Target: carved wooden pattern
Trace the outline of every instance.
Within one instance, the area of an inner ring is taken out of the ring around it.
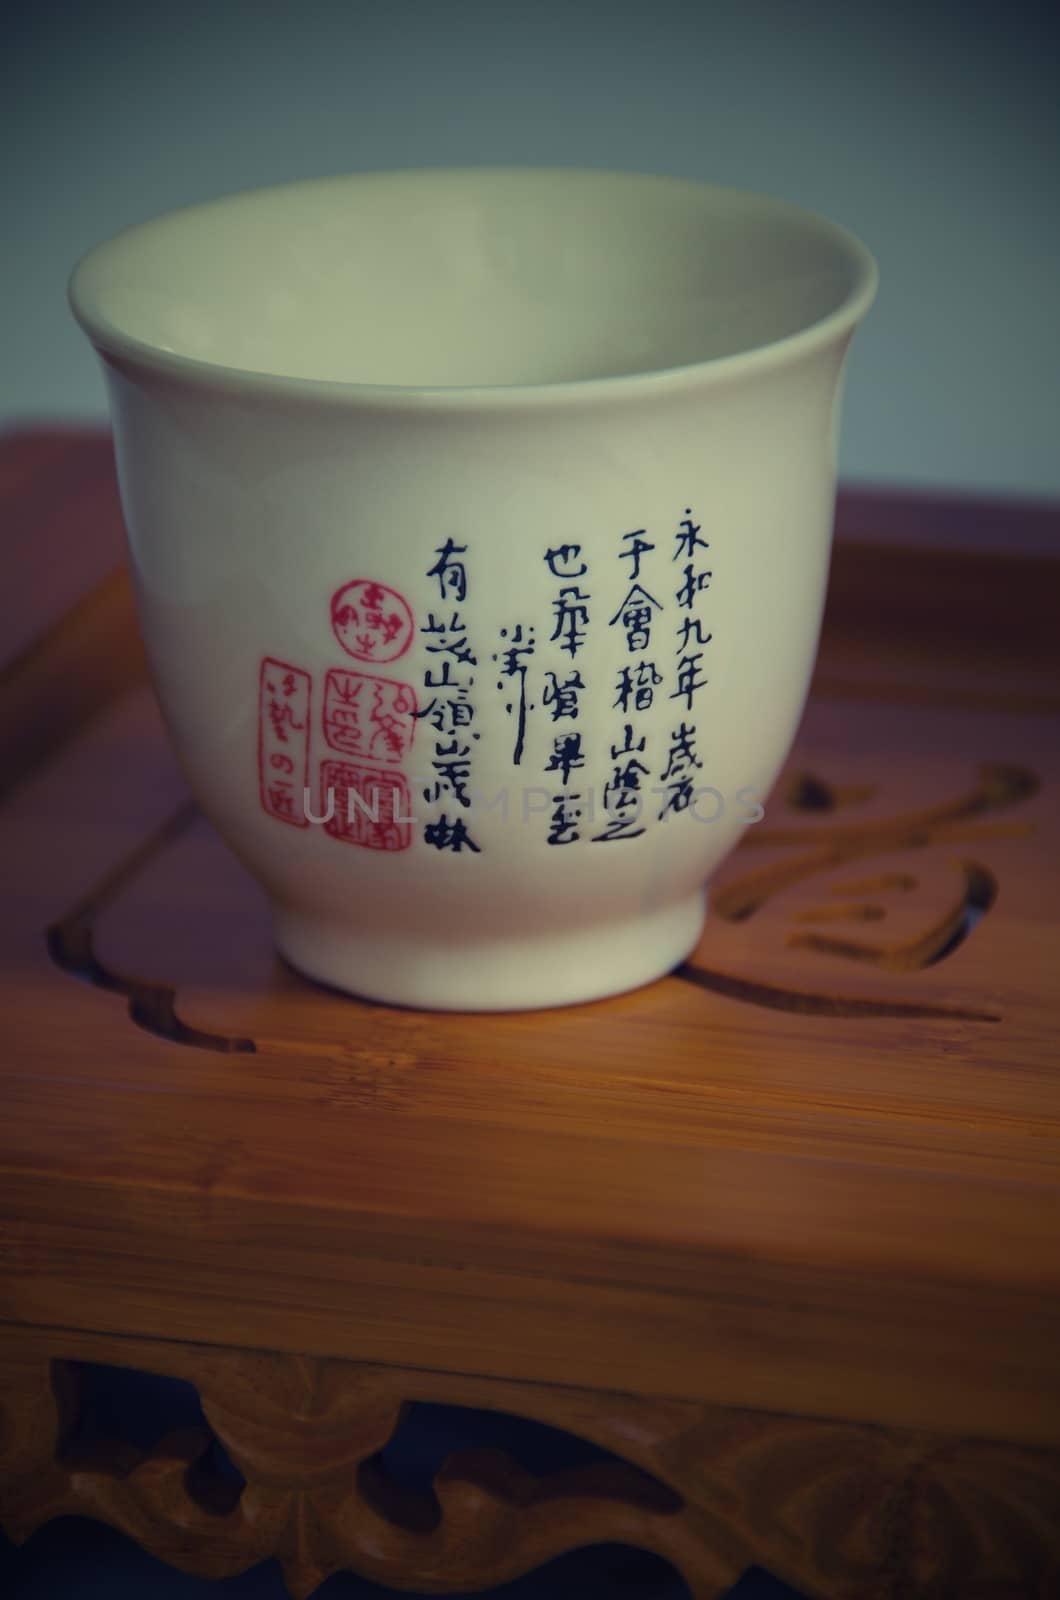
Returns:
[[[1013,836],[1010,825],[978,819],[1013,808],[1034,795],[1039,787],[1038,778],[1026,768],[1005,764],[981,765],[976,783],[969,790],[932,806],[865,821],[827,821],[818,826],[767,825],[747,831],[743,843],[745,849],[793,849],[803,852],[774,865],[730,879],[712,901],[713,910],[727,921],[742,921],[752,915],[781,890],[839,866],[864,862],[902,850],[924,851],[937,844],[984,844],[994,839]],[[866,786],[835,788],[808,773],[794,778],[786,803],[803,811],[828,811],[872,799],[872,790]],[[894,873],[840,886],[844,894],[915,890],[918,882],[913,875]],[[946,944],[946,935],[923,939],[920,947],[895,964],[901,971],[928,964]]]
[[[213,1032],[188,1025],[176,1012],[176,991],[172,985],[122,974],[97,959],[94,941],[95,918],[133,882],[144,865],[173,843],[179,840],[199,814],[190,800],[178,809],[113,867],[100,884],[46,931],[48,955],[60,970],[102,989],[126,996],[129,1019],[144,1030],[183,1045],[226,1052],[253,1053],[256,1047],[252,1039]]]
[[[1057,691],[1055,516],[1043,514],[1040,554],[1011,559],[1013,508],[998,513],[1003,558],[888,544],[895,505],[874,501],[864,515],[870,543],[837,551],[820,663],[793,766],[714,884],[714,916],[687,966],[637,993],[565,1013],[468,1019],[369,1007],[305,983],[274,958],[262,896],[191,807],[146,690],[127,585],[80,464],[58,495],[49,451],[4,470],[47,491],[10,502],[25,554],[0,597],[24,649],[5,674],[0,734],[12,782],[6,794],[3,1079],[0,1314],[22,1329],[0,1327],[0,1501],[17,1537],[65,1509],[107,1518],[179,1566],[221,1575],[277,1553],[297,1595],[342,1566],[435,1592],[494,1582],[591,1538],[625,1538],[674,1562],[700,1599],[719,1594],[754,1560],[817,1600],[1050,1600],[1059,1593],[1055,1034]],[[415,1400],[532,1417],[604,1447],[620,1464],[537,1481],[496,1452],[451,1458],[428,1499],[402,1493],[380,1468],[379,1447]],[[151,1447],[72,1443],[80,1364],[100,1362],[186,1379],[202,1398],[205,1422]],[[249,1354],[254,1344],[333,1351],[347,1362]],[[522,1374],[522,1384],[421,1370],[439,1365]],[[243,1488],[212,1470],[213,1440],[241,1465]],[[565,1382],[699,1397],[670,1401],[560,1386]],[[950,511],[960,537],[970,508]]]
[[[782,791],[783,801],[800,819],[751,827],[711,898],[712,914],[726,924],[741,925],[755,918],[758,960],[769,967],[771,948],[808,950],[833,962],[851,963],[908,978],[953,954],[998,898],[998,878],[979,855],[997,841],[1029,836],[1033,827],[1023,819],[996,818],[1034,797],[1040,782],[1030,769],[1013,763],[984,763],[973,785],[933,804],[857,820],[857,808],[874,799],[879,785],[834,783],[816,773],[796,771]],[[713,965],[699,955],[677,972],[687,981],[750,1003],[818,1015],[935,1017],[974,1022],[998,1021],[997,1011],[974,1005],[938,1005],[928,999],[863,996],[816,990],[807,983],[785,988],[758,975],[753,960],[739,973],[729,963]],[[725,940],[714,939],[710,949],[725,962]],[[747,868],[743,862],[756,855],[768,857],[764,865]]]
[[[784,802],[804,819],[791,825],[769,823],[748,829],[735,858],[712,896],[712,914],[724,924],[757,923],[779,898],[788,905],[773,921],[773,942],[908,977],[952,954],[996,900],[999,886],[991,867],[968,852],[985,850],[994,841],[1028,835],[1032,828],[1026,822],[994,819],[1034,796],[1040,782],[1025,766],[983,763],[974,785],[935,805],[861,821],[834,821],[834,813],[873,799],[873,785],[832,783],[815,773],[797,772],[788,782]],[[197,818],[195,807],[186,804],[112,870],[102,884],[47,931],[51,958],[62,971],[127,997],[130,1020],[149,1031],[184,1045],[227,1052],[254,1052],[254,1038],[197,1027],[179,1016],[174,986],[122,973],[97,956],[94,922],[156,855],[180,840]],[[675,977],[752,1005],[826,1015],[935,1017],[977,1022],[998,1021],[996,1012],[976,1006],[936,1005],[929,1000],[870,997],[783,987],[759,973],[753,960],[739,971],[695,958],[675,970]],[[767,865],[740,870],[744,859],[753,854],[769,855]],[[789,891],[812,883],[815,887],[791,909]],[[769,931],[761,948],[769,958]]]
[[[19,1543],[48,1519],[65,1513],[107,1521],[168,1563],[207,1577],[226,1577],[276,1555],[294,1600],[307,1598],[331,1573],[347,1568],[391,1588],[456,1594],[506,1582],[575,1547],[616,1540],[660,1555],[682,1573],[696,1600],[719,1596],[756,1562],[818,1600],[1041,1600],[1060,1592],[1060,1456],[1022,1447],[615,1394],[297,1357],[88,1335],[4,1330],[0,1411],[0,1505],[4,1526]],[[462,1451],[446,1459],[426,1496],[390,1481],[378,1458],[412,1399],[481,1407],[531,1418],[587,1439],[622,1459],[535,1477],[498,1450]],[[144,1452],[116,1439],[71,1449],[65,1442],[76,1414],[77,1359],[105,1361],[192,1381],[210,1426],[179,1430]],[[241,1490],[204,1464],[214,1434],[246,1480]]]

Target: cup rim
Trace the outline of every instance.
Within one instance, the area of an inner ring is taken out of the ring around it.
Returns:
[[[852,335],[869,310],[878,292],[878,265],[869,250],[853,233],[813,211],[753,190],[648,172],[586,167],[481,164],[456,167],[414,167],[349,172],[248,188],[166,211],[132,225],[93,246],[75,264],[66,290],[72,314],[100,355],[114,362],[202,388],[277,398],[350,404],[359,402],[390,408],[489,409],[623,400],[682,391],[778,369]],[[92,282],[101,260],[123,242],[168,219],[221,207],[253,196],[276,195],[365,179],[459,177],[482,175],[582,176],[671,186],[701,197],[709,193],[731,202],[757,204],[779,219],[815,229],[853,269],[853,281],[840,305],[794,332],[738,352],[643,371],[534,383],[459,385],[392,385],[301,376],[252,369],[182,354],[128,333],[102,310]]]

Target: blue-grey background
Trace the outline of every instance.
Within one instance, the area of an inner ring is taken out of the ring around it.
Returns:
[[[1044,3],[911,0],[618,0],[186,0],[171,6],[86,0],[24,0],[4,12],[3,147],[0,420],[103,416],[103,392],[92,355],[64,308],[65,279],[76,256],[103,236],[159,211],[251,185],[360,168],[488,163],[587,165],[671,173],[770,191],[830,215],[862,236],[881,262],[882,295],[853,348],[840,464],[847,478],[1052,495],[1060,493],[1060,205],[1060,105],[1054,8]]]

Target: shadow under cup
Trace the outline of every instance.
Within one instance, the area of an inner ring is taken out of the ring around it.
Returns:
[[[132,229],[89,253],[73,274],[71,304],[104,362],[139,609],[161,704],[195,793],[230,844],[270,892],[278,946],[302,971],[352,992],[403,1005],[490,1010],[568,1003],[617,992],[659,976],[687,955],[701,934],[707,877],[758,814],[790,745],[809,683],[824,597],[834,498],[837,401],[846,347],[875,294],[875,267],[862,245],[831,224],[773,200],[679,180],[586,171],[477,169],[364,175],[283,186],[188,209]]]

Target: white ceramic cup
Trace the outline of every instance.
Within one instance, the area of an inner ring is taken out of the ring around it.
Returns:
[[[701,935],[709,875],[760,811],[795,733],[813,663],[828,572],[840,379],[848,342],[875,295],[876,267],[861,244],[832,224],[771,199],[691,182],[594,171],[478,168],[355,175],[247,193],[149,221],[92,250],[72,276],[71,305],[104,362],[139,607],[160,702],[195,794],[226,840],[270,893],[279,950],[305,974],[375,1000],[441,1009],[493,1010],[570,1003],[614,993],[658,977],[686,957]]]

